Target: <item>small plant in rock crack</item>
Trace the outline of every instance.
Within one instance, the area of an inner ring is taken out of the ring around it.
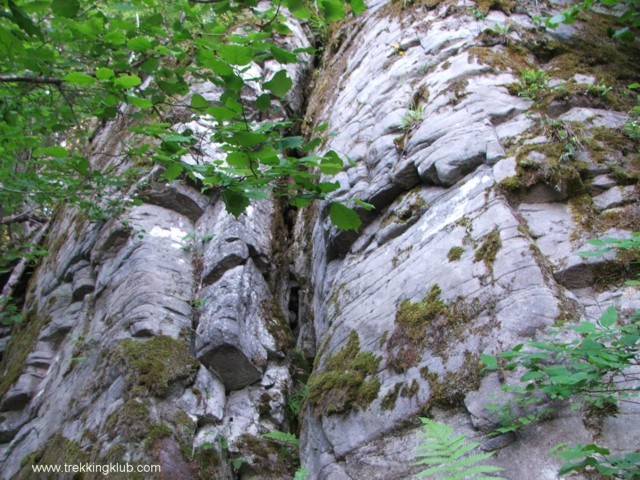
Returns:
[[[640,95],[637,95],[636,100],[636,104],[630,113],[630,117],[625,125],[625,129],[627,134],[630,138],[640,138]],[[640,90],[640,83],[635,83],[628,86],[630,91],[635,91]]]
[[[563,144],[564,152],[559,156],[559,161],[562,162],[575,158],[575,152],[579,149],[583,147],[579,140],[578,135],[574,130],[574,123],[570,122],[564,122],[560,120],[552,119],[546,116],[539,118],[543,125],[545,135],[554,141]]]
[[[307,480],[308,474],[308,469],[304,468],[300,468],[296,470],[295,475],[293,480]]]
[[[407,112],[403,118],[402,118],[400,126],[403,131],[407,132],[419,126],[423,119],[424,111],[424,106],[411,104]]]
[[[548,84],[550,79],[543,70],[537,69],[539,70],[525,70],[521,72],[521,79],[518,85],[518,96],[529,99],[534,101],[540,99],[544,93],[549,88]]]
[[[287,401],[287,405],[292,415],[297,418],[299,414],[303,404],[305,400],[308,395],[308,386],[299,381],[299,387],[295,389],[290,396]]]
[[[605,84],[603,80],[599,80],[601,81],[597,84],[589,84],[587,87],[587,91],[590,95],[597,96],[604,96],[614,88]]]
[[[479,446],[478,442],[467,443],[465,435],[455,435],[452,427],[427,418],[421,418],[423,425],[423,432],[421,436],[426,439],[420,444],[418,456],[421,459],[414,464],[419,465],[425,465],[429,467],[418,474],[417,478],[436,475],[435,478],[451,480],[469,480],[473,479],[496,480],[505,480],[501,477],[487,476],[484,473],[493,473],[503,470],[498,467],[479,463],[494,455],[493,452],[474,454],[469,454]]]
[[[486,17],[486,15],[480,10],[476,8],[477,9],[470,8],[469,11],[470,15],[471,15],[477,20],[484,20]]]
[[[213,239],[215,235],[198,235],[197,231],[193,230],[185,235],[181,240],[181,249],[188,252],[191,251],[201,251],[208,242]]]
[[[493,33],[494,35],[501,36],[507,36],[511,30],[511,25],[507,23],[495,23],[492,27],[487,27],[486,31]]]

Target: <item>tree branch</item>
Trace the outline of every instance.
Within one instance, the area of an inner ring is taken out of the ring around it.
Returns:
[[[32,220],[40,222],[44,222],[44,218],[41,217],[34,214],[33,211],[29,211],[16,214],[3,217],[0,217],[0,224],[19,223]]]
[[[43,84],[62,85],[63,81],[61,79],[52,77],[40,77],[13,75],[0,75],[0,82],[5,83],[22,83]]]

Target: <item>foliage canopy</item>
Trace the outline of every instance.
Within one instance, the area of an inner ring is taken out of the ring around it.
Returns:
[[[285,196],[294,207],[304,206],[338,188],[337,182],[318,182],[318,174],[332,174],[343,170],[343,160],[336,152],[314,153],[322,144],[325,126],[301,132],[300,122],[291,112],[294,64],[309,60],[314,53],[312,46],[295,44],[291,21],[309,22],[316,25],[344,19],[348,11],[355,15],[366,9],[362,0],[322,0],[314,4],[299,0],[179,0],[172,2],[153,0],[0,0],[0,233],[0,275],[9,273],[19,258],[44,254],[29,245],[34,223],[44,224],[59,204],[76,204],[93,220],[103,220],[135,201],[135,196],[124,196],[154,164],[166,179],[187,178],[206,192],[218,193],[231,214],[239,216],[252,200],[270,195]],[[353,211],[343,204],[333,204],[331,219],[339,229],[357,229],[360,221]],[[122,132],[105,146],[92,141],[109,122],[120,122]],[[203,142],[214,146],[214,152],[203,147]]]

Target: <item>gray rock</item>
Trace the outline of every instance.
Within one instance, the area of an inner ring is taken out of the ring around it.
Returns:
[[[73,294],[73,301],[79,301],[86,295],[92,292],[95,288],[95,281],[92,268],[90,266],[77,270],[73,275],[73,282],[72,286]]]
[[[144,194],[144,199],[148,203],[160,206],[177,212],[189,218],[192,222],[196,222],[204,212],[207,206],[208,202],[206,198],[194,189],[178,182],[173,182],[169,183],[153,183]]]
[[[616,185],[616,181],[608,175],[602,174],[594,177],[590,185],[593,188],[597,190],[605,190],[615,186]]]
[[[251,260],[244,265],[236,267],[226,272],[218,282],[203,289],[202,294],[203,306],[196,332],[196,352],[199,360],[218,374],[228,390],[237,390],[258,381],[262,375],[268,356],[277,354],[278,348],[275,341],[268,328],[268,322],[274,322],[271,305],[275,305],[266,282]]]
[[[594,207],[599,211],[600,211],[621,206],[637,201],[638,197],[638,194],[636,186],[619,187],[610,188],[610,189],[594,198]]]
[[[627,120],[627,115],[623,113],[606,110],[587,108],[575,107],[570,110],[559,117],[559,119],[565,121],[580,122],[584,123],[588,126],[614,128],[614,129],[623,127]]]
[[[209,423],[221,422],[224,417],[224,409],[226,400],[225,393],[225,388],[222,382],[216,377],[210,373],[206,367],[201,366],[198,372],[194,383],[191,388],[186,390],[179,401],[180,408],[189,414],[197,418],[199,426]]]
[[[499,183],[504,180],[515,175],[516,175],[516,161],[515,157],[510,157],[496,163],[493,168],[493,173],[496,183]]]

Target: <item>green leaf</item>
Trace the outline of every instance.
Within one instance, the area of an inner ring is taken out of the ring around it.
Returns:
[[[234,118],[238,116],[238,112],[236,112],[228,108],[216,106],[213,106],[206,109],[206,113],[212,116],[219,122],[223,122]]]
[[[10,0],[8,3],[12,16],[12,20],[15,24],[19,26],[21,30],[30,35],[36,36],[41,39],[45,38],[42,33],[42,32],[25,12],[22,8],[18,7],[14,2]]]
[[[153,106],[153,102],[150,99],[133,96],[127,96],[127,103],[128,103],[136,107],[143,109],[150,108]]]
[[[367,7],[364,1],[365,0],[349,0],[349,3],[354,14],[357,15],[365,11]]]
[[[252,132],[243,132],[243,131],[234,133],[230,138],[226,139],[229,144],[244,147],[253,147],[261,143],[267,139],[263,134]]]
[[[51,8],[53,12],[56,16],[71,18],[75,17],[80,9],[80,3],[76,0],[53,0],[51,4]]]
[[[311,18],[311,12],[305,5],[303,0],[286,0],[286,5],[288,9],[296,18],[304,20]]]
[[[616,323],[618,318],[618,314],[616,308],[610,305],[603,313],[600,318],[600,324],[604,327],[610,327]]]
[[[163,174],[163,177],[169,181],[175,180],[182,172],[183,171],[183,167],[178,163],[172,163],[172,164],[168,166],[165,170]]]
[[[280,139],[275,142],[274,147],[279,150],[294,149],[301,147],[304,141],[303,137],[297,136],[292,137],[285,137]]]
[[[297,55],[281,48],[275,45],[271,45],[270,50],[274,59],[280,63],[284,64],[295,63],[297,62]]]
[[[271,103],[271,99],[269,94],[262,94],[256,98],[256,106],[261,112],[265,112],[269,110]]]
[[[229,45],[219,44],[217,47],[217,51],[221,58],[232,65],[244,66],[252,62],[254,58],[254,52],[251,47],[240,45]]]
[[[326,174],[336,174],[341,172],[344,167],[342,159],[339,157],[335,151],[328,151],[321,160],[319,167],[321,173]]]
[[[580,333],[592,333],[596,331],[596,327],[595,324],[588,322],[582,322],[577,326],[572,328],[572,331],[573,330]]]
[[[346,13],[342,0],[320,0],[320,7],[324,17],[327,22],[332,22],[341,20],[345,18]]]
[[[238,192],[230,189],[225,189],[222,193],[222,198],[225,205],[227,211],[233,215],[236,218],[245,211],[248,206],[249,206],[250,202],[246,195],[242,192]]]
[[[97,80],[91,76],[83,73],[77,72],[72,72],[63,76],[62,79],[65,83],[75,84],[82,85],[88,85],[93,83]]]
[[[69,153],[64,147],[60,146],[50,146],[52,147],[47,147],[39,149],[38,151],[40,154],[49,156],[57,158],[64,158],[68,157]]]
[[[277,430],[274,430],[262,435],[265,439],[266,438],[277,441],[298,449],[299,445],[299,440],[294,434],[282,432]]]
[[[357,198],[355,198],[354,201],[355,204],[363,208],[368,211],[374,210],[375,208],[375,206],[369,203],[363,201]]]
[[[197,110],[210,108],[210,106],[209,102],[201,95],[197,93],[193,95],[192,96],[190,102],[190,107]]]
[[[340,188],[340,186],[339,182],[320,182],[319,181],[318,186],[319,189],[322,194],[326,194],[336,190]]]
[[[357,232],[362,223],[357,213],[349,207],[337,202],[332,202],[330,208],[330,213],[329,213],[331,221],[339,230],[347,231],[352,230]]]
[[[143,37],[134,37],[127,42],[127,45],[131,50],[139,52],[143,52],[151,48],[152,44],[147,38]]]
[[[118,30],[119,31],[112,31],[103,36],[105,42],[110,43],[114,45],[120,45],[124,44],[127,40],[126,36],[123,32]]]
[[[250,158],[246,153],[242,152],[233,152],[228,154],[226,160],[229,165],[235,167],[241,168],[245,168],[249,167],[250,163]]]
[[[485,354],[481,354],[480,356],[481,360],[486,366],[487,369],[492,370],[496,370],[498,369],[498,365],[497,358],[493,355]]]
[[[293,84],[291,79],[287,75],[285,70],[279,70],[269,81],[264,83],[264,87],[270,91],[276,96],[282,98],[291,88]]]
[[[101,68],[98,68],[95,73],[96,77],[100,80],[107,80],[111,78],[115,75],[113,70],[109,68],[103,68],[105,67]]]
[[[118,87],[124,88],[126,89],[136,87],[142,83],[141,79],[135,75],[122,75],[114,80],[114,85]]]

